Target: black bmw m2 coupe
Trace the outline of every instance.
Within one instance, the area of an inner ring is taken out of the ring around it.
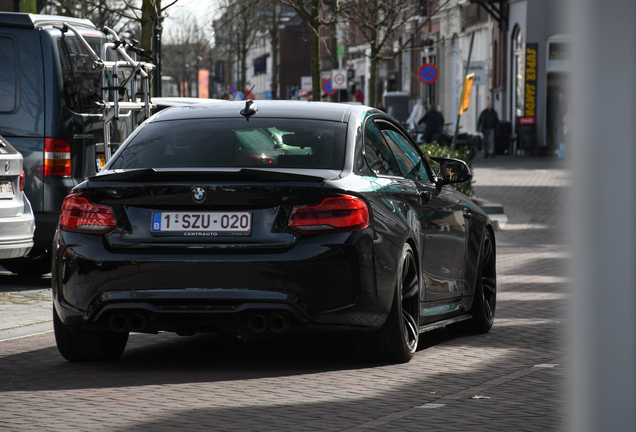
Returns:
[[[188,336],[197,332],[272,333],[334,330],[352,332],[355,347],[362,355],[394,362],[407,362],[415,355],[420,333],[445,325],[466,332],[488,332],[493,324],[496,302],[495,244],[493,226],[485,213],[451,185],[473,177],[464,161],[434,157],[436,170],[399,124],[384,112],[365,106],[315,102],[278,101],[218,102],[191,107],[176,107],[159,112],[142,124],[116,152],[101,172],[75,187],[65,200],[55,238],[53,263],[54,327],[59,352],[70,361],[111,360],[122,356],[130,332],[153,333],[167,331]]]

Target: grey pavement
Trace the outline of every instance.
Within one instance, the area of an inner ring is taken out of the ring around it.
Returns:
[[[52,333],[0,341],[0,430],[81,430],[114,431],[201,429],[228,431],[564,431],[564,377],[570,364],[564,336],[567,298],[569,249],[563,241],[561,211],[570,176],[560,160],[502,157],[487,159],[474,160],[474,188],[479,198],[502,204],[509,221],[497,235],[498,302],[495,325],[488,335],[456,336],[442,329],[423,335],[416,357],[407,365],[362,364],[352,355],[349,339],[339,336],[304,336],[246,343],[203,334],[185,338],[170,334],[131,335],[128,348],[119,362],[87,364],[68,363],[58,355]],[[0,273],[0,330],[22,323],[41,325],[51,318],[46,278],[25,282],[7,273]]]

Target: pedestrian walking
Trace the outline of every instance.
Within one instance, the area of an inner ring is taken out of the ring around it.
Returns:
[[[484,151],[486,159],[489,156],[494,157],[496,156],[495,147],[495,131],[499,124],[499,120],[497,112],[493,107],[493,103],[489,101],[487,108],[482,111],[478,120],[477,128],[483,135],[485,141],[484,144]]]
[[[424,139],[425,143],[429,143],[433,142],[433,138],[435,134],[443,134],[444,130],[444,118],[442,113],[438,110],[438,106],[433,102],[429,107],[427,113],[418,121],[417,125],[425,124]]]

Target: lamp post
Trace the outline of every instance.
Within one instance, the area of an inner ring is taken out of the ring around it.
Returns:
[[[163,17],[158,16],[155,20],[155,24],[153,28],[153,40],[152,38],[153,45],[152,49],[153,53],[155,68],[152,83],[152,97],[159,97],[162,95],[161,80],[161,69],[162,63],[161,52],[162,42],[161,44],[162,29],[163,31],[162,25]]]

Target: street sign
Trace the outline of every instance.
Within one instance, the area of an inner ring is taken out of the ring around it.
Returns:
[[[302,76],[301,79],[301,90],[306,91],[312,91],[312,77],[310,76]]]
[[[481,61],[470,62],[470,67],[467,73],[474,73],[475,75],[473,85],[477,86],[486,84],[486,67],[485,62]],[[463,70],[466,71],[466,61],[463,65]]]
[[[435,65],[429,63],[423,64],[420,68],[418,72],[418,76],[421,82],[425,84],[433,84],[437,80],[438,76],[438,71]]]
[[[347,87],[347,74],[346,70],[333,70],[332,73],[332,88],[337,90],[346,89]]]
[[[344,42],[338,42],[337,47],[337,57],[340,58],[344,58],[345,56],[345,47]]]
[[[330,79],[326,79],[322,81],[322,83],[321,88],[324,93],[328,95],[332,95],[336,93],[336,91],[332,86],[332,80]]]
[[[460,116],[468,111],[470,100],[472,89],[474,77],[475,74],[471,73],[472,74],[467,75],[465,79],[464,84],[461,102],[459,113]]]

